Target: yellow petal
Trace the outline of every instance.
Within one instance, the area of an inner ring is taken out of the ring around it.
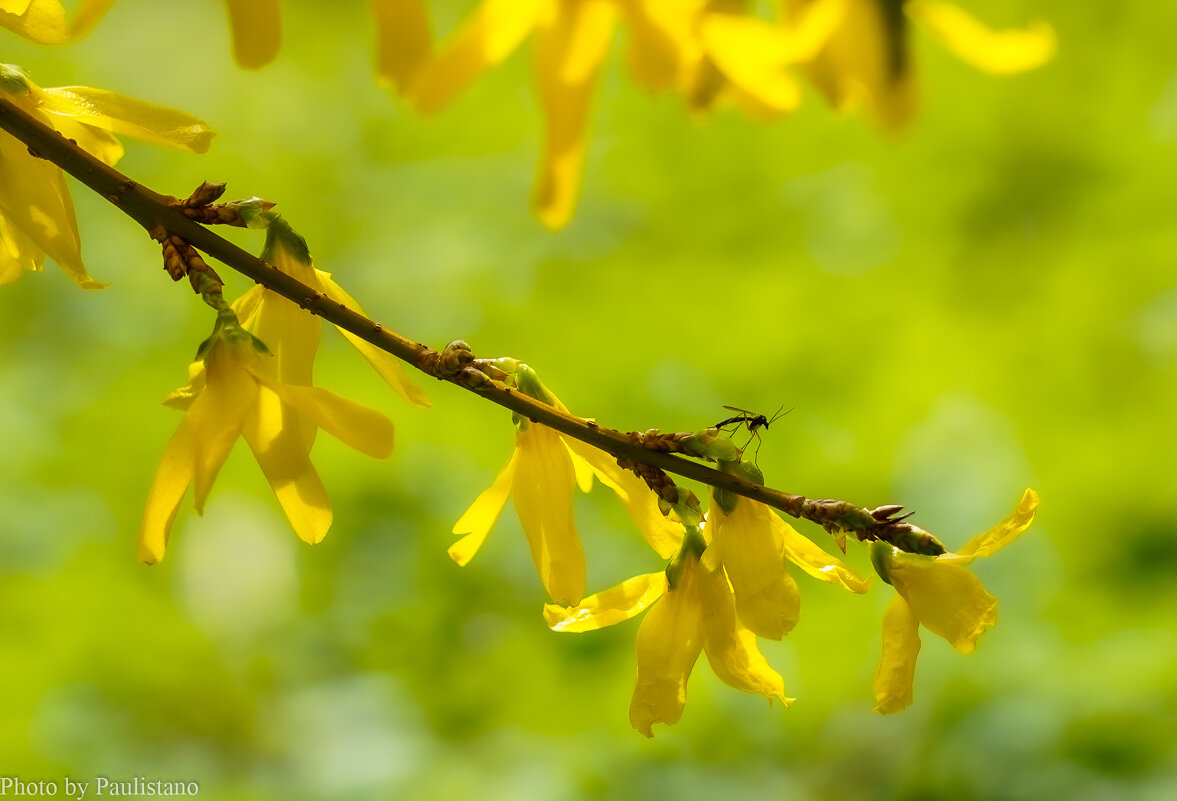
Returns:
[[[276,56],[281,40],[281,12],[279,0],[226,0],[229,17],[235,59],[240,66],[250,69],[257,69],[269,63]]]
[[[345,329],[339,328],[340,333],[351,343],[369,364],[396,392],[413,405],[419,407],[429,407],[431,403],[423,390],[411,380],[398,359]],[[324,272],[315,269],[316,279],[320,288],[330,299],[345,306],[358,313],[364,314],[362,307],[346,292]]]
[[[905,21],[896,4],[885,4],[872,0],[844,0],[846,7],[839,23],[818,53],[807,66],[807,73],[815,85],[837,109],[848,110],[865,101],[883,124],[892,128],[899,128],[910,118],[915,106],[915,89],[911,74]],[[806,3],[790,2],[792,24],[800,27]]]
[[[163,405],[173,409],[184,411],[190,408],[192,404],[204,389],[205,385],[205,371],[203,361],[190,363],[188,370],[189,379],[188,384],[173,391],[164,398]]]
[[[107,286],[89,277],[82,263],[79,237],[72,201],[60,169],[49,162],[32,157],[24,145],[7,133],[0,133],[0,213],[30,241],[52,258],[83,288],[94,289]]]
[[[427,11],[422,0],[371,0],[376,29],[377,75],[380,80],[391,84],[403,93],[408,91],[422,66],[428,61],[431,51],[431,36]]]
[[[207,496],[219,470],[228,456],[243,426],[246,414],[256,401],[259,385],[246,366],[248,344],[231,344],[219,339],[205,359],[206,386],[192,404],[185,418],[193,427],[194,451],[194,501],[198,513],[202,513]]]
[[[683,538],[683,526],[660,512],[657,497],[641,479],[631,472],[620,467],[614,458],[602,451],[578,440],[566,438],[565,443],[573,454],[592,471],[602,483],[614,492],[626,507],[629,514],[651,547],[664,559],[668,559],[678,550]]]
[[[956,554],[964,557],[986,557],[1010,544],[1020,536],[1033,522],[1039,502],[1038,494],[1033,489],[1027,489],[1018,504],[1013,514],[988,531],[973,538],[962,548]],[[952,555],[948,554],[938,561],[949,561]]]
[[[105,163],[112,166],[118,162],[126,151],[117,138],[109,132],[66,117],[53,116],[53,125],[63,137],[74,140],[81,148]]]
[[[287,404],[343,443],[373,458],[383,459],[391,455],[394,442],[394,428],[392,422],[383,414],[318,387],[310,387],[272,382],[262,376],[257,376]]]
[[[885,611],[882,624],[882,655],[874,681],[875,711],[885,715],[900,712],[913,703],[913,681],[917,657],[921,646],[918,630],[918,620],[903,597],[896,596]]]
[[[1024,30],[993,31],[954,4],[929,0],[911,0],[903,6],[906,13],[926,28],[954,55],[978,69],[995,74],[1013,74],[1035,69],[1052,59],[1056,50],[1056,36],[1051,26],[1042,21],[1036,21]]]
[[[257,312],[265,293],[269,290],[260,284],[250,288],[247,292],[232,303],[231,308],[237,316],[239,322],[244,328],[252,324],[252,319]]]
[[[300,418],[293,410],[285,406],[272,390],[262,385],[259,391],[257,402],[245,419],[242,435],[253,452],[277,499],[298,536],[307,543],[315,544],[321,541],[330,527],[333,517],[329,498],[318,474],[311,462],[309,455],[311,444],[305,437]]]
[[[427,113],[436,112],[456,96],[484,70],[503,61],[534,28],[546,3],[542,0],[485,0],[461,30],[441,47],[430,63],[420,70],[412,93],[418,109]]]
[[[81,0],[75,8],[73,19],[70,24],[70,30],[69,37],[71,41],[75,41],[83,37],[90,32],[106,13],[113,4],[115,0]]]
[[[701,612],[698,596],[698,559],[692,555],[687,557],[676,588],[665,593],[660,602],[651,608],[642,622],[636,638],[637,674],[629,712],[631,726],[648,737],[653,737],[652,727],[654,723],[674,724],[680,719],[686,700],[686,684],[702,647],[702,638],[700,634]]]
[[[14,226],[9,223],[4,216],[0,213],[0,285],[11,283],[19,278],[25,270],[36,271],[41,270],[44,253],[35,243]]]
[[[633,577],[612,588],[584,598],[578,606],[570,607],[548,604],[544,608],[544,619],[550,629],[560,632],[585,632],[613,625],[632,618],[647,608],[665,593],[667,589],[665,570]]]
[[[626,16],[628,34],[627,61],[630,72],[638,83],[652,91],[659,91],[674,87],[683,75],[696,64],[700,56],[700,49],[693,31],[695,19],[704,4],[698,0],[630,0],[621,5]]]
[[[958,565],[942,563],[933,558],[907,554],[898,554],[890,560],[889,576],[894,587],[903,596],[922,625],[948,641],[959,651],[966,653],[973,651],[977,640],[986,630],[995,624],[997,599],[987,593],[979,580],[967,569]]]
[[[491,487],[480,494],[453,527],[452,534],[468,534],[449,548],[449,555],[461,566],[465,566],[480,548],[499,517],[509,495],[514,478],[518,454],[516,450],[512,456],[506,467],[499,473]]]
[[[575,207],[583,168],[588,111],[597,73],[611,43],[616,13],[612,3],[601,0],[581,0],[575,4],[559,3],[554,18],[544,23],[537,31],[535,45],[535,72],[539,97],[545,115],[546,137],[533,196],[533,205],[540,220],[550,228],[559,229],[568,223]]]
[[[790,37],[787,31],[756,19],[723,14],[714,14],[707,17],[701,27],[702,40],[708,55],[722,74],[741,95],[741,103],[761,116],[790,111],[799,106],[801,95],[797,83],[785,69],[786,65],[793,60]]]
[[[58,0],[32,0],[28,2],[21,0],[10,0],[0,6],[0,25],[35,43],[42,44],[59,44],[65,42],[69,35],[69,28],[66,22],[65,11]]]
[[[185,417],[167,445],[149,492],[138,541],[138,558],[148,564],[155,564],[163,559],[173,522],[179,506],[194,475],[195,463],[195,431],[192,421]]]
[[[708,518],[715,553],[725,568],[734,590],[736,608],[742,623],[757,635],[772,639],[779,639],[794,627],[799,617],[799,593],[794,580],[787,574],[783,540],[772,521],[776,516],[762,503],[740,498],[732,514],[728,516],[713,500]]]
[[[841,561],[823,550],[774,513],[770,512],[773,524],[782,540],[785,554],[788,559],[814,578],[834,584],[856,593],[865,593],[869,588],[871,583],[870,578],[862,578]]]
[[[248,318],[248,323],[241,321],[252,333],[264,342],[274,358],[266,362],[273,367],[271,374],[283,383],[309,387],[313,382],[313,365],[321,339],[322,323],[316,316],[292,302],[270,290],[263,290],[258,303]]]
[[[559,435],[553,430],[538,424],[530,424],[526,430],[516,433],[516,463],[513,490],[514,503],[521,523],[528,540],[534,562],[542,582],[552,599],[563,605],[576,606],[583,596],[585,577],[584,555],[573,522],[572,506],[574,475],[570,457]]]
[[[54,115],[76,119],[81,122],[113,133],[131,136],[147,142],[184,149],[198,153],[206,152],[215,134],[203,121],[185,112],[132,98],[110,91],[87,87],[75,86],[44,89],[40,91],[39,102],[41,109]]]
[[[731,589],[722,565],[716,560],[708,560],[706,553],[700,565],[699,584],[699,599],[702,610],[702,625],[703,643],[710,665],[718,677],[730,686],[743,691],[778,698],[787,706],[794,700],[786,697],[783,679],[768,663],[757,647],[755,635],[739,622]]]
[[[797,10],[785,27],[788,35],[786,49],[788,61],[793,62],[809,61],[815,58],[843,23],[848,10],[848,0],[812,0]]]

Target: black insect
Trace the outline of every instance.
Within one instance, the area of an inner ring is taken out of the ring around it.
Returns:
[[[733,433],[738,430],[741,425],[746,427],[751,436],[742,450],[746,449],[753,439],[757,440],[757,445],[754,460],[758,454],[761,442],[759,430],[762,428],[766,430],[770,427],[770,424],[791,411],[783,411],[783,404],[771,417],[734,406],[724,405],[724,409],[739,413],[716,423],[712,427],[720,430],[733,425]]]

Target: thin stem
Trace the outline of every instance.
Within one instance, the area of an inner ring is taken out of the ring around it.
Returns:
[[[0,127],[27,145],[31,154],[50,161],[100,195],[157,237],[160,229],[187,242],[245,276],[337,326],[356,335],[433,377],[448,381],[534,421],[621,458],[645,464],[767,504],[791,516],[812,521],[831,531],[852,531],[860,539],[881,539],[904,547],[913,526],[844,501],[814,499],[773,489],[674,455],[645,448],[622,433],[558,410],[492,379],[478,369],[464,344],[452,343],[442,354],[389,330],[369,318],[330,299],[237,246],[187,216],[175,199],[152,191],[105,164],[42,123],[0,94]]]

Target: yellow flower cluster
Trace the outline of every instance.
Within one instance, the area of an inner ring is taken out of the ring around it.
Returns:
[[[536,213],[546,225],[558,229],[572,219],[584,164],[589,111],[594,85],[618,27],[624,24],[628,38],[626,62],[636,82],[651,90],[679,90],[693,109],[702,110],[726,99],[753,117],[763,118],[794,110],[801,101],[801,90],[789,70],[799,67],[833,104],[844,109],[865,103],[886,125],[897,126],[909,118],[914,96],[906,27],[907,16],[922,24],[956,54],[977,67],[999,74],[1031,69],[1049,60],[1055,47],[1052,29],[1040,22],[1025,30],[993,32],[953,4],[924,0],[787,0],[780,20],[761,20],[744,0],[483,0],[465,24],[425,59],[431,45],[419,38],[427,28],[419,1],[377,2],[377,6],[396,6],[412,24],[383,26],[401,34],[381,37],[380,72],[427,114],[441,109],[481,73],[505,60],[527,37],[532,38],[535,81],[547,132],[533,197]]]
[[[754,118],[767,118],[797,109],[803,93],[792,71],[800,71],[833,106],[844,111],[864,106],[884,125],[895,129],[910,120],[916,97],[908,21],[915,21],[955,55],[975,67],[994,74],[1012,74],[1036,68],[1053,57],[1056,37],[1048,24],[1036,21],[1024,29],[992,30],[952,3],[935,0],[784,0],[776,19],[761,18],[748,0],[483,0],[456,31],[434,46],[426,0],[370,0],[377,36],[377,76],[426,113],[439,112],[483,72],[505,61],[527,38],[532,40],[536,90],[544,114],[545,137],[532,201],[538,218],[551,229],[565,226],[574,214],[585,161],[590,106],[597,78],[620,27],[627,33],[626,62],[632,77],[646,89],[680,91],[690,108],[699,111],[727,101]],[[70,24],[58,0],[0,0],[0,24],[36,41],[55,44],[82,35],[105,13],[115,0],[83,0]],[[244,67],[259,68],[274,59],[281,41],[280,0],[226,0],[236,59]]]
[[[0,93],[23,110],[110,166],[117,162],[125,151],[113,134],[127,135],[150,142],[200,153],[206,152],[214,134],[204,122],[183,112],[130,98],[113,92],[85,87],[40,88],[21,68],[0,63]],[[80,240],[72,200],[59,167],[30,153],[26,146],[8,133],[0,131],[0,286],[17,280],[25,270],[40,270],[46,255],[53,259],[85,289],[106,286],[88,275],[81,259]]]
[[[174,517],[189,485],[193,485],[196,510],[201,513],[211,485],[239,435],[247,442],[297,535],[311,545],[322,540],[332,521],[331,503],[309,456],[319,427],[364,454],[384,459],[392,452],[393,425],[381,414],[313,386],[313,364],[321,337],[322,320],[259,284],[222,312],[218,328],[189,369],[189,383],[165,397],[165,405],[187,412],[166,450],[150,491],[139,540],[139,558],[151,564],[162,560]],[[336,301],[362,313],[360,306],[327,274],[314,266],[304,240],[280,216],[266,213],[267,244],[262,256],[275,267]],[[382,378],[409,402],[420,407],[430,405],[426,395],[406,375],[398,360],[351,333],[339,329]]]
[[[715,674],[729,686],[790,704],[781,676],[771,668],[757,646],[757,637],[780,640],[798,623],[801,595],[788,569],[791,564],[814,578],[854,593],[866,593],[871,582],[800,534],[763,503],[715,491],[706,518],[688,504],[659,504],[644,482],[620,468],[605,453],[536,423],[516,418],[515,453],[489,489],[482,493],[455,525],[454,534],[465,535],[449,549],[452,559],[465,566],[485,541],[511,495],[541,583],[555,603],[544,606],[544,619],[555,632],[585,632],[617,624],[649,610],[636,635],[637,676],[630,706],[630,724],[649,737],[654,723],[675,724],[685,708],[688,678],[700,654],[705,653]],[[905,553],[883,543],[875,543],[874,560],[878,573],[900,593],[884,618],[883,655],[875,685],[877,712],[897,712],[911,702],[919,622],[967,653],[993,621],[995,601],[963,565],[1007,545],[1032,523],[1038,496],[1028,490],[1013,516],[955,553],[932,557]],[[664,571],[635,576],[609,589],[584,597],[585,560],[573,519],[572,498],[575,484],[587,493],[595,476],[620,497],[649,544],[668,565]],[[525,364],[513,363],[510,380],[527,395],[567,411]],[[760,482],[759,470],[746,462],[730,462],[724,468]]]

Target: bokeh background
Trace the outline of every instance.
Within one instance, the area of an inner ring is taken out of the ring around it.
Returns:
[[[695,120],[675,97],[651,97],[631,83],[616,53],[597,93],[584,193],[574,223],[555,235],[534,221],[526,205],[541,133],[525,49],[436,118],[420,119],[374,84],[367,3],[286,1],[282,54],[259,73],[233,65],[223,3],[121,0],[92,36],[69,49],[39,49],[3,31],[4,60],[24,65],[41,85],[92,84],[182,108],[209,120],[220,136],[203,158],[130,142],[121,168],[154,189],[183,196],[203,179],[228,181],[230,197],[266,196],[307,236],[316,259],[388,326],[435,347],[462,337],[481,355],[523,358],[574,411],[620,428],[694,430],[725,416],[721,405],[794,410],[766,432],[758,460],[773,486],[871,505],[900,502],[952,547],[1004,517],[1027,486],[1042,493],[1041,517],[1022,541],[975,568],[1000,603],[999,623],[969,657],[926,635],[911,709],[896,717],[871,714],[885,585],[856,598],[802,577],[802,624],[782,643],[761,643],[799,701],[788,711],[723,686],[701,661],[682,722],[647,741],[627,725],[636,621],[590,635],[552,635],[539,617],[543,594],[510,509],[474,562],[460,570],[446,556],[452,523],[506,462],[513,444],[509,415],[449,386],[430,385],[434,409],[408,409],[333,332],[324,337],[318,383],[383,409],[398,423],[398,448],[389,462],[372,462],[323,435],[315,457],[334,500],[337,521],[323,544],[308,548],[292,535],[247,448],[235,450],[201,519],[184,506],[163,565],[136,564],[134,541],[149,481],[180,415],[159,405],[212,325],[211,313],[161,272],[157,246],[102,200],[75,189],[88,269],[111,288],[82,293],[53,265],[0,291],[0,775],[30,779],[144,778],[200,782],[201,796],[217,799],[590,799],[739,797],[841,799],[1169,799],[1177,797],[1177,498],[1177,235],[1173,218],[1177,149],[1176,19],[1166,3],[1087,4],[1048,0],[977,0],[966,7],[995,26],[1049,18],[1062,42],[1057,60],[1034,74],[1003,80],[974,72],[915,31],[923,110],[904,137],[887,136],[863,117],[832,114],[812,92],[797,115],[766,126],[725,111]],[[659,567],[613,499],[600,490],[576,502],[592,590]],[[434,1],[438,30],[447,31],[475,4]],[[259,233],[231,233],[256,253]],[[870,570],[861,547],[848,559]]]

